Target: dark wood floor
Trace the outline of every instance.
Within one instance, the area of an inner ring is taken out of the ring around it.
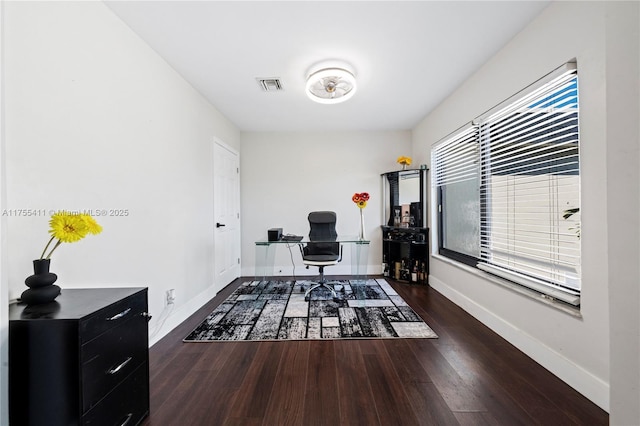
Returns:
[[[181,340],[216,306],[243,281],[239,279],[225,289],[195,314],[150,349],[151,414],[143,425],[367,425],[606,425],[609,415],[431,288],[414,286],[388,280],[396,290],[438,335],[439,339],[406,339],[263,342],[185,343]]]

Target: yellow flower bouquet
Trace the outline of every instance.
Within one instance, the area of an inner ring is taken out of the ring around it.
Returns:
[[[101,232],[102,228],[90,214],[76,214],[64,211],[53,214],[49,222],[50,226],[49,232],[51,236],[39,259],[50,259],[54,251],[63,243],[70,243],[79,241],[89,234],[97,235]],[[47,250],[51,244],[55,239],[59,239],[49,253],[45,256]]]
[[[404,169],[408,166],[410,166],[412,162],[412,158],[411,157],[403,156],[399,156],[396,161],[403,166],[403,170]]]
[[[77,214],[65,211],[61,211],[52,215],[49,224],[51,237],[45,247],[39,259],[33,261],[34,274],[26,278],[25,283],[29,288],[22,293],[20,298],[21,302],[31,305],[48,303],[53,301],[61,292],[61,288],[53,283],[57,281],[57,274],[49,272],[51,254],[63,243],[69,243],[79,241],[89,234],[99,234],[103,229],[89,214]],[[56,238],[58,240],[47,255],[47,251]]]

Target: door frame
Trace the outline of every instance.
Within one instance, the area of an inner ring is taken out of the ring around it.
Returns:
[[[240,214],[241,210],[240,170],[240,152],[233,147],[227,144],[218,137],[213,137],[213,147],[212,170],[215,178],[215,158],[216,145],[234,154],[237,158],[238,176],[237,181],[237,185],[235,189],[237,195],[238,205],[237,204],[238,211],[237,242],[238,251],[237,255],[239,260],[237,275],[233,279],[241,277],[242,265],[241,234],[241,229],[242,223]],[[215,207],[215,188],[215,179],[212,183],[213,187],[213,206],[212,225],[213,233],[214,255],[217,242],[216,226]],[[218,282],[217,270],[214,258],[213,273],[213,285],[219,290],[223,288],[231,282]]]

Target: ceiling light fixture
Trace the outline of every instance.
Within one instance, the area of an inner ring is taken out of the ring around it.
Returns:
[[[332,68],[327,67],[313,72],[308,76],[306,86],[306,92],[309,98],[316,102],[324,104],[334,104],[346,101],[352,97],[356,91],[356,81],[353,73],[343,68],[334,67]]]

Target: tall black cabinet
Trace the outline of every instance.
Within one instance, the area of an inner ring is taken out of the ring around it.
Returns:
[[[410,282],[416,284],[428,284],[429,266],[429,230],[427,226],[427,169],[410,169],[384,173],[381,175],[383,192],[383,221],[382,227],[383,241],[383,274],[400,281]]]

